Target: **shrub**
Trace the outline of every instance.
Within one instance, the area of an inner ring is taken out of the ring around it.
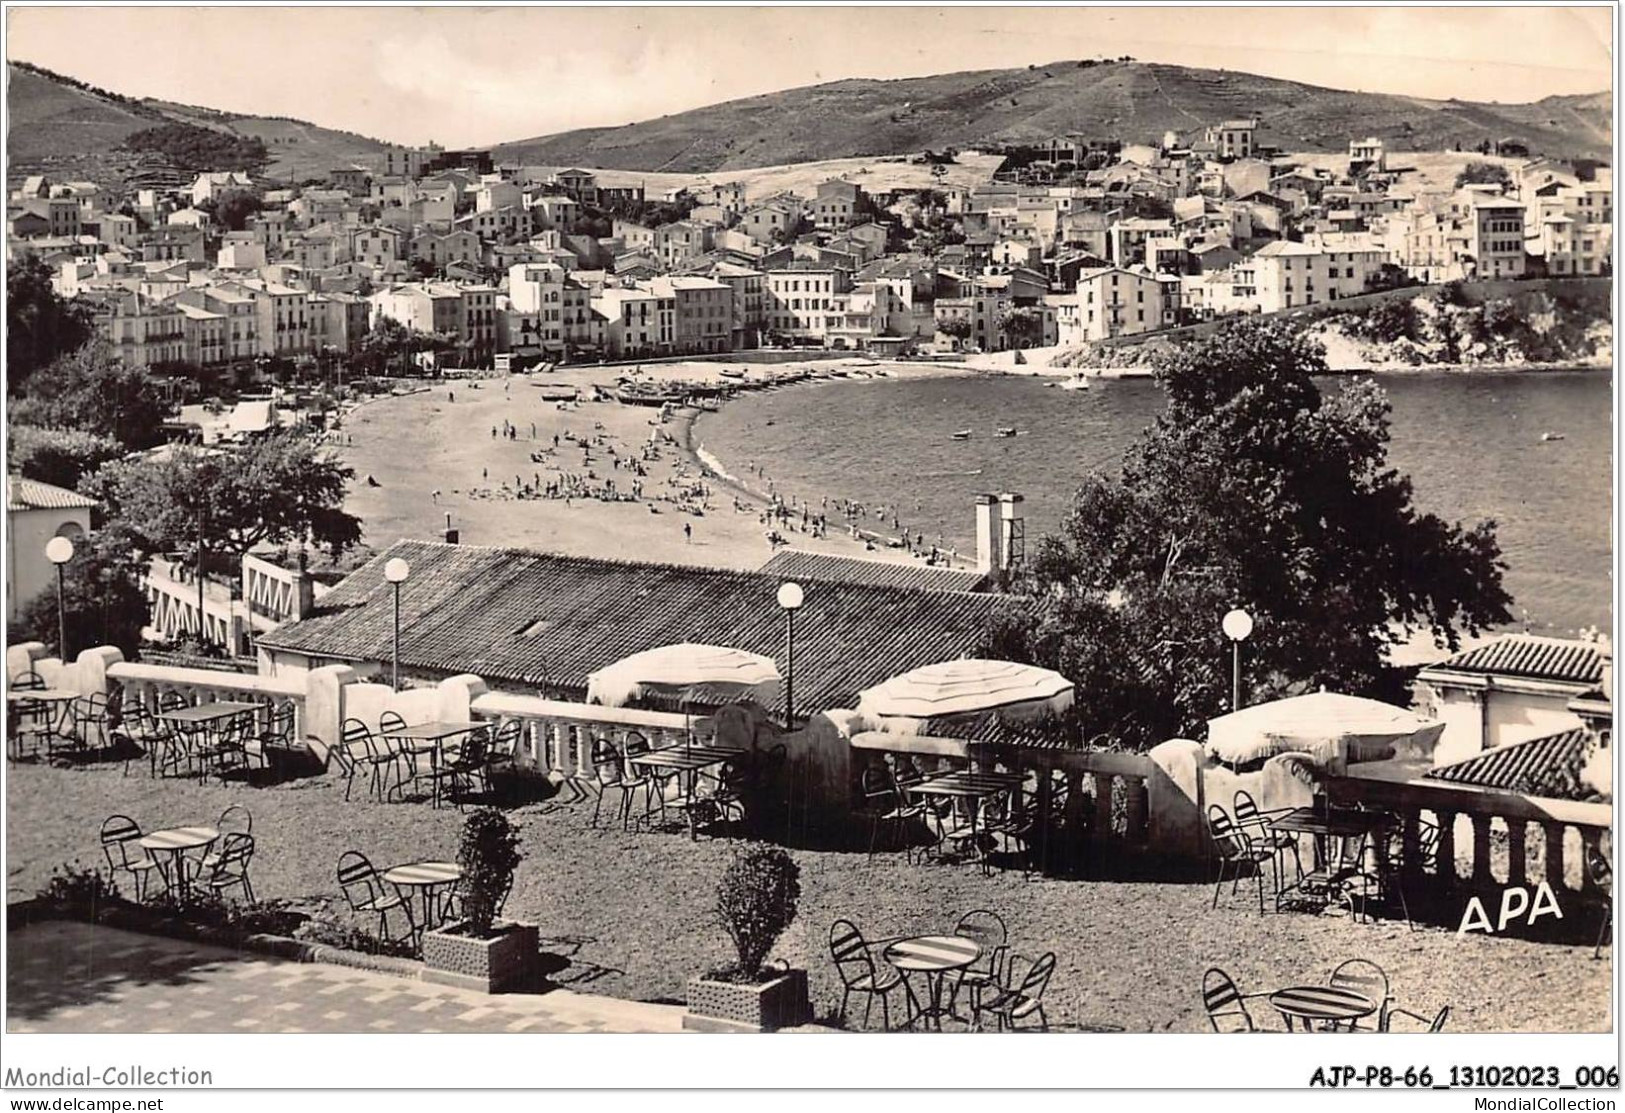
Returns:
[[[477,809],[465,821],[458,857],[463,872],[462,881],[463,902],[467,918],[474,934],[487,938],[511,886],[514,872],[520,861],[517,832],[505,815],[496,808]]]
[[[93,867],[83,867],[75,863],[55,867],[47,884],[37,895],[37,899],[54,906],[78,918],[93,921],[102,908],[121,902],[122,898],[114,879]]]
[[[795,918],[800,894],[799,867],[787,852],[780,847],[754,844],[737,851],[718,884],[716,912],[735,946],[738,962],[732,973],[751,981],[758,980],[763,962],[779,937]]]
[[[312,918],[300,925],[294,933],[294,938],[307,942],[361,953],[411,959],[419,958],[418,948],[411,938],[392,940],[382,939],[356,924],[325,918]]]

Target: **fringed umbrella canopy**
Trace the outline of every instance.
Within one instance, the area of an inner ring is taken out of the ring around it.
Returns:
[[[621,706],[647,691],[682,692],[702,687],[724,692],[740,693],[777,684],[780,678],[775,662],[768,657],[733,648],[689,643],[679,643],[655,648],[632,655],[594,672],[588,676],[588,702],[609,706]]]
[[[1060,715],[1073,705],[1074,684],[1058,673],[1035,666],[1006,661],[969,658],[922,666],[859,693],[858,710],[864,714],[887,718],[926,720],[994,712],[1007,721],[1020,722]]]
[[[1387,759],[1402,744],[1429,749],[1442,733],[1444,724],[1399,707],[1366,698],[1322,691],[1268,702],[1209,720],[1206,752],[1231,765],[1247,764],[1282,753],[1302,752],[1324,765],[1340,756],[1350,763]]]

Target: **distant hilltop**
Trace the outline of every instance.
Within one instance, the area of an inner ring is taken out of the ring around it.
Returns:
[[[1259,142],[1288,151],[1342,151],[1353,137],[1376,136],[1392,150],[1446,150],[1515,141],[1530,152],[1558,158],[1611,158],[1611,96],[1607,93],[1547,98],[1531,104],[1503,105],[1349,92],[1243,73],[1144,62],[1086,60],[897,80],[850,79],[737,100],[618,127],[585,129],[500,145],[492,151],[498,161],[636,170],[703,173],[846,157],[895,155],[949,147],[1040,141],[1063,135],[1136,143],[1157,142],[1168,130],[1184,135],[1229,118],[1258,119]]]
[[[496,162],[696,173],[1066,138],[1154,143],[1170,131],[1187,136],[1226,119],[1257,119],[1259,143],[1286,151],[1345,151],[1351,139],[1375,135],[1392,151],[1471,149],[1512,141],[1532,155],[1611,159],[1611,96],[1606,92],[1506,105],[1349,92],[1243,73],[1135,61],[1087,60],[895,80],[851,79],[736,100],[624,126],[586,129],[501,144],[491,149]],[[288,118],[247,115],[122,95],[21,62],[8,65],[9,148],[13,180],[29,174],[135,184],[172,184],[207,166],[182,165],[162,152],[125,146],[134,133],[176,125],[264,146],[266,175],[295,183],[349,164],[380,168],[387,145],[375,139]],[[221,143],[203,134],[169,149],[202,150]]]

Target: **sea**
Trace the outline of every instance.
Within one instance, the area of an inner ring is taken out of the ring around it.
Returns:
[[[698,420],[694,438],[708,459],[752,486],[819,505],[840,498],[895,510],[902,526],[964,554],[975,552],[973,500],[978,492],[1023,494],[1028,544],[1058,527],[1083,476],[1118,471],[1125,451],[1165,406],[1159,387],[1145,379],[1096,379],[1088,390],[1064,391],[1041,377],[967,377],[823,381],[745,396]],[[1417,508],[1463,523],[1495,520],[1517,629],[1561,636],[1591,627],[1611,630],[1612,376],[1607,370],[1529,373],[1409,372],[1375,376],[1392,402],[1390,463],[1412,477]],[[872,527],[893,534],[889,514]],[[1327,379],[1321,389],[1336,392],[1344,380]],[[1014,437],[996,436],[999,427],[1016,427]]]

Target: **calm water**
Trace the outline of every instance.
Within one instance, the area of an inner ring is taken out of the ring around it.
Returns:
[[[1028,378],[967,378],[931,380],[853,380],[814,384],[746,397],[701,420],[696,438],[736,476],[759,464],[782,492],[818,502],[823,495],[900,508],[903,524],[965,552],[974,551],[973,495],[1015,490],[1025,496],[1029,543],[1057,526],[1081,477],[1094,470],[1116,471],[1124,451],[1162,408],[1162,394],[1147,380],[1096,382],[1092,390],[1067,392]],[[1605,371],[1543,374],[1412,374],[1381,377],[1393,406],[1390,463],[1412,475],[1418,507],[1461,522],[1495,518],[1516,615],[1535,631],[1557,633],[1611,622],[1611,378]],[[997,425],[1020,428],[1015,438],[995,438]],[[953,441],[949,433],[966,427],[975,432],[969,441]],[[1545,431],[1561,432],[1562,441],[1541,442]]]

